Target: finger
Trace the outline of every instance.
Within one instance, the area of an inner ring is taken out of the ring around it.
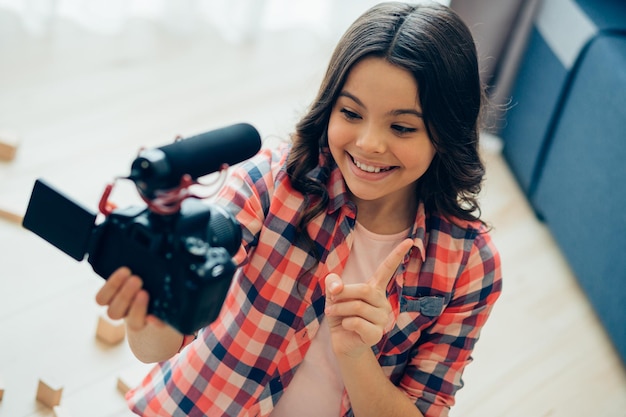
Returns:
[[[120,319],[126,317],[131,305],[142,286],[142,282],[140,278],[134,275],[132,275],[126,280],[109,305],[108,312],[109,317],[113,319]]]
[[[97,293],[95,298],[97,303],[102,306],[108,305],[122,286],[131,275],[131,271],[127,267],[122,267],[114,271]]]
[[[334,300],[334,297],[340,293],[344,287],[343,282],[340,276],[334,273],[332,273],[327,275],[325,280],[326,294],[327,299]]]
[[[387,323],[390,311],[390,308],[378,308],[359,300],[351,300],[353,301],[336,302],[329,306],[328,305],[325,312],[328,316],[341,317],[357,317],[379,326],[384,327]]]
[[[355,284],[343,285],[340,292],[333,295],[333,302],[339,302],[351,300],[360,300],[371,305],[380,307],[387,301],[385,296],[381,295],[381,291],[371,285],[365,283]]]
[[[127,326],[132,330],[137,331],[143,329],[148,322],[147,318],[147,314],[149,298],[148,293],[144,290],[140,290],[135,296],[129,309],[126,319]]]
[[[383,335],[383,328],[379,326],[358,317],[348,317],[342,320],[342,326],[345,330],[354,332],[359,335],[359,336],[365,345],[372,346],[378,343],[381,339]]]
[[[394,249],[385,259],[375,272],[368,282],[371,285],[384,291],[385,291],[397,268],[403,260],[406,254],[412,246],[413,242],[412,239],[407,238],[398,245]]]
[[[157,316],[150,314],[146,316],[146,322],[160,328],[162,328],[166,326],[166,323],[157,317]]]

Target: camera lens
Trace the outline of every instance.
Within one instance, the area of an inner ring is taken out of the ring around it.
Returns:
[[[212,247],[224,247],[230,255],[234,256],[240,248],[242,236],[241,228],[239,223],[231,213],[219,206],[211,206],[210,218],[207,228],[208,239]]]

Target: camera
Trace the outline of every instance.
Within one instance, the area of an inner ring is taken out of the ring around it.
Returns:
[[[133,181],[145,205],[140,205],[111,209],[108,198],[114,186],[108,185],[100,201],[99,208],[105,219],[100,222],[97,214],[62,193],[40,178],[35,181],[23,222],[23,227],[33,232],[76,260],[81,262],[86,256],[95,273],[106,279],[119,267],[126,266],[143,280],[143,287],[150,295],[148,311],[184,334],[191,334],[214,321],[218,316],[236,268],[232,258],[241,245],[241,227],[233,215],[222,207],[203,201],[190,191],[191,186],[198,184],[198,178],[245,160],[257,153],[261,146],[260,134],[250,124],[240,123],[177,141],[162,147],[142,150],[132,164],[129,176],[120,178]]]

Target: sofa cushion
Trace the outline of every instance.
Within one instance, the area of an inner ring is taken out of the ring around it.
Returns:
[[[584,290],[615,343],[618,350],[626,362],[626,102],[626,36],[597,36],[590,45],[573,78],[567,97],[560,112],[532,202],[542,215],[562,250]]]
[[[501,132],[504,144],[503,152],[521,187],[527,195],[532,195],[541,174],[542,165],[572,78],[590,43],[595,38],[614,31],[626,30],[626,3],[622,0],[545,0],[541,5],[536,16],[525,55],[520,66],[516,82],[513,89],[511,108],[507,113],[505,124]]]

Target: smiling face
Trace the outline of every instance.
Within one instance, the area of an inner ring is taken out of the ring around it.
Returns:
[[[418,180],[427,170],[436,152],[427,132],[422,118],[417,85],[411,73],[377,57],[368,57],[357,63],[351,70],[332,110],[328,127],[328,141],[331,153],[342,173],[353,200],[360,207],[375,204],[379,208],[404,210],[414,208],[417,200],[415,188]]]

